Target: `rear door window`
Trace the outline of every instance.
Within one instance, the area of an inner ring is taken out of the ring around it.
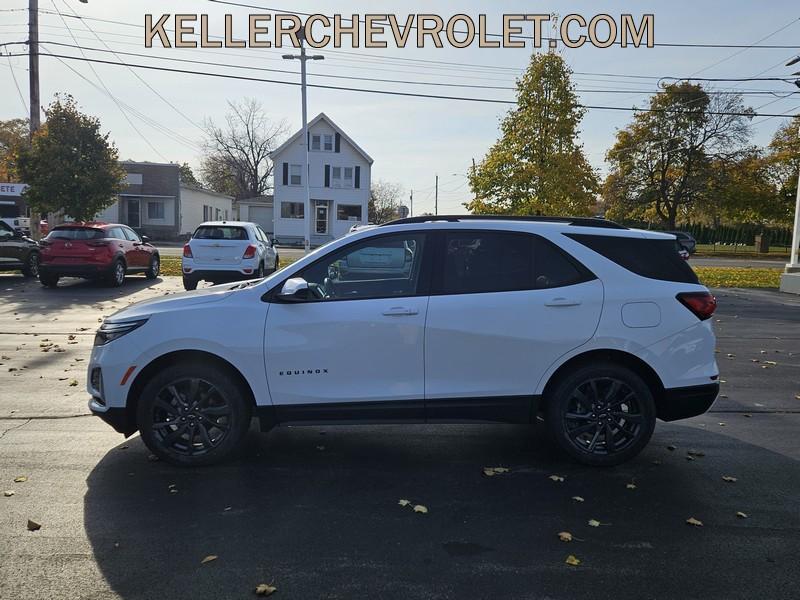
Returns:
[[[243,227],[231,226],[201,226],[194,232],[193,239],[224,240],[230,240],[247,241],[249,238],[247,232]]]
[[[670,239],[634,238],[602,235],[582,234],[566,234],[571,238],[635,274],[652,279],[682,283],[699,284],[698,278],[690,266],[679,256],[676,241]]]
[[[132,230],[128,228],[122,228],[122,231],[126,239],[133,242],[141,242],[141,240],[137,234]]]

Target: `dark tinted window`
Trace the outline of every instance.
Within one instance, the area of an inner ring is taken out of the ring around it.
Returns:
[[[476,232],[445,232],[443,264],[441,278],[441,294],[456,294],[509,291],[529,289],[533,288],[533,237],[522,234],[484,231]]]
[[[570,237],[632,272],[647,278],[668,281],[697,284],[698,280],[696,275],[689,265],[678,255],[675,240],[667,240],[579,234],[566,234]]]
[[[88,240],[95,239],[101,239],[107,236],[104,230],[92,228],[69,227],[65,228],[55,228],[47,235],[46,239]]]
[[[549,241],[536,237],[535,252],[535,288],[542,289],[567,286],[594,279],[593,275]]]
[[[231,240],[248,240],[249,238],[246,230],[242,227],[228,226],[200,226],[193,235],[193,239]]]

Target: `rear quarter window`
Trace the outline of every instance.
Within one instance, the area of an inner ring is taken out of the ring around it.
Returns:
[[[631,272],[650,279],[682,283],[699,284],[698,278],[690,266],[678,254],[676,241],[667,239],[635,238],[602,235],[580,234],[565,234],[570,238],[580,243]]]

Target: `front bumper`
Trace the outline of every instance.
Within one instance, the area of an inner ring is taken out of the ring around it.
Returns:
[[[118,432],[126,436],[132,435],[138,428],[133,417],[128,409],[123,407],[107,407],[100,403],[96,398],[92,398],[89,402],[89,408],[92,413],[102,419]]]
[[[718,395],[720,386],[718,382],[710,384],[677,388],[665,389],[663,398],[656,399],[657,417],[664,421],[673,421],[693,417],[705,413],[711,407]]]

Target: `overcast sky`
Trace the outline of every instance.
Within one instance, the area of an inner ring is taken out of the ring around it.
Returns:
[[[198,163],[199,126],[205,118],[222,119],[228,101],[257,97],[273,120],[285,120],[293,130],[301,126],[299,87],[140,70],[137,74],[183,114],[179,114],[123,66],[95,64],[96,76],[87,63],[67,61],[86,81],[53,58],[41,58],[41,103],[48,104],[56,92],[71,92],[86,112],[98,116],[125,159]],[[324,111],[374,158],[373,178],[401,183],[406,195],[414,189],[414,213],[433,210],[434,175],[440,175],[439,213],[464,212],[461,203],[469,198],[464,174],[473,158],[479,161],[498,134],[498,125],[507,105],[309,89],[309,116]],[[752,44],[784,27],[761,44],[800,45],[800,10],[796,1],[744,2],[717,1],[627,2],[385,2],[326,2],[307,0],[240,0],[246,4],[265,6],[266,12],[291,11],[332,14],[396,13],[402,21],[408,13],[435,12],[443,16],[486,13],[490,31],[502,30],[502,13],[581,13],[588,18],[603,11],[618,17],[621,10],[655,13],[655,42]],[[371,82],[313,76],[319,74],[505,87],[512,85],[529,60],[532,49],[483,49],[474,48],[322,49],[325,61],[310,63],[310,83],[484,98],[513,99],[513,91]],[[644,106],[657,81],[601,76],[595,74],[722,77],[785,76],[799,69],[782,67],[798,51],[789,49],[623,48],[600,49],[587,46],[561,52],[574,71],[584,104],[613,106]],[[111,2],[107,0],[40,0],[40,9],[124,22],[131,26],[66,18],[67,25],[83,46],[104,48],[87,26],[115,50],[161,56],[294,71],[279,73],[173,63],[169,66],[291,81],[299,81],[299,62],[282,60],[280,49],[144,49],[143,38],[144,13],[208,13],[213,34],[222,35],[225,12],[235,15],[234,30],[245,35],[248,14],[261,11],[198,0]],[[602,173],[605,169],[603,158],[617,131],[632,119],[629,112],[590,110],[583,121],[581,136],[589,160]],[[772,92],[789,97],[755,94],[744,97],[747,104],[766,113],[800,113],[800,90],[785,82],[716,83],[717,88]],[[22,101],[27,102],[27,59],[1,57],[0,120],[26,116]],[[27,17],[25,0],[3,0],[0,9],[0,43],[26,40]],[[59,15],[44,14],[39,18],[44,51],[79,55],[79,50],[54,46],[45,42],[73,43]],[[765,145],[784,119],[755,119],[754,142]],[[121,103],[128,104],[169,132],[128,113],[136,132],[105,88]],[[125,62],[169,65],[156,59],[119,56]],[[94,58],[117,60],[108,54],[86,53]],[[22,90],[22,100],[14,87],[13,71]],[[419,61],[441,61],[460,65],[445,65]],[[21,53],[23,47],[11,46],[7,50]]]

